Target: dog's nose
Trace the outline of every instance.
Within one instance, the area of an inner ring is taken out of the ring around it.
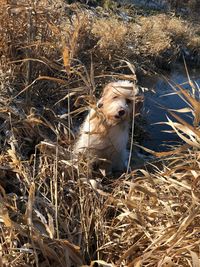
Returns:
[[[123,110],[119,110],[118,114],[120,117],[124,115],[125,114],[125,110],[121,109]]]

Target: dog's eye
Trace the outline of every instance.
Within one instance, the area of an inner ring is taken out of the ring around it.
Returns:
[[[98,103],[97,106],[99,108],[103,107],[103,103]]]
[[[113,99],[117,99],[118,96],[114,96]]]
[[[129,104],[131,103],[131,100],[130,99],[126,99],[126,103]]]

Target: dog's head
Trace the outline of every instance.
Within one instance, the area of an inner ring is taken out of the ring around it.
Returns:
[[[102,96],[98,102],[97,105],[104,115],[107,121],[111,123],[112,124],[117,124],[123,121],[128,120],[130,119],[132,112],[133,104],[138,90],[134,83],[132,83],[128,81],[117,81],[119,82],[114,82],[110,83],[104,88]]]

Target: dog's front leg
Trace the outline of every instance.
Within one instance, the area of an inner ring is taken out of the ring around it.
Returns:
[[[126,171],[127,165],[127,152],[125,149],[124,151],[120,151],[122,152],[117,154],[117,152],[115,156],[114,158],[113,156],[112,165],[112,170],[115,172],[121,172]]]

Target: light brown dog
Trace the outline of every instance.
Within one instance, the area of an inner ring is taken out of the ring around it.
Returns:
[[[128,81],[119,81],[110,83],[104,88],[102,96],[98,102],[96,109],[91,108],[80,130],[80,135],[75,145],[74,150],[75,155],[84,154],[90,161],[98,163],[100,169],[104,169],[108,173],[111,171],[120,171],[125,170],[128,155],[127,150],[127,146],[129,134],[129,124],[131,117],[133,120],[133,115],[132,110],[137,92],[137,87],[132,83]]]

